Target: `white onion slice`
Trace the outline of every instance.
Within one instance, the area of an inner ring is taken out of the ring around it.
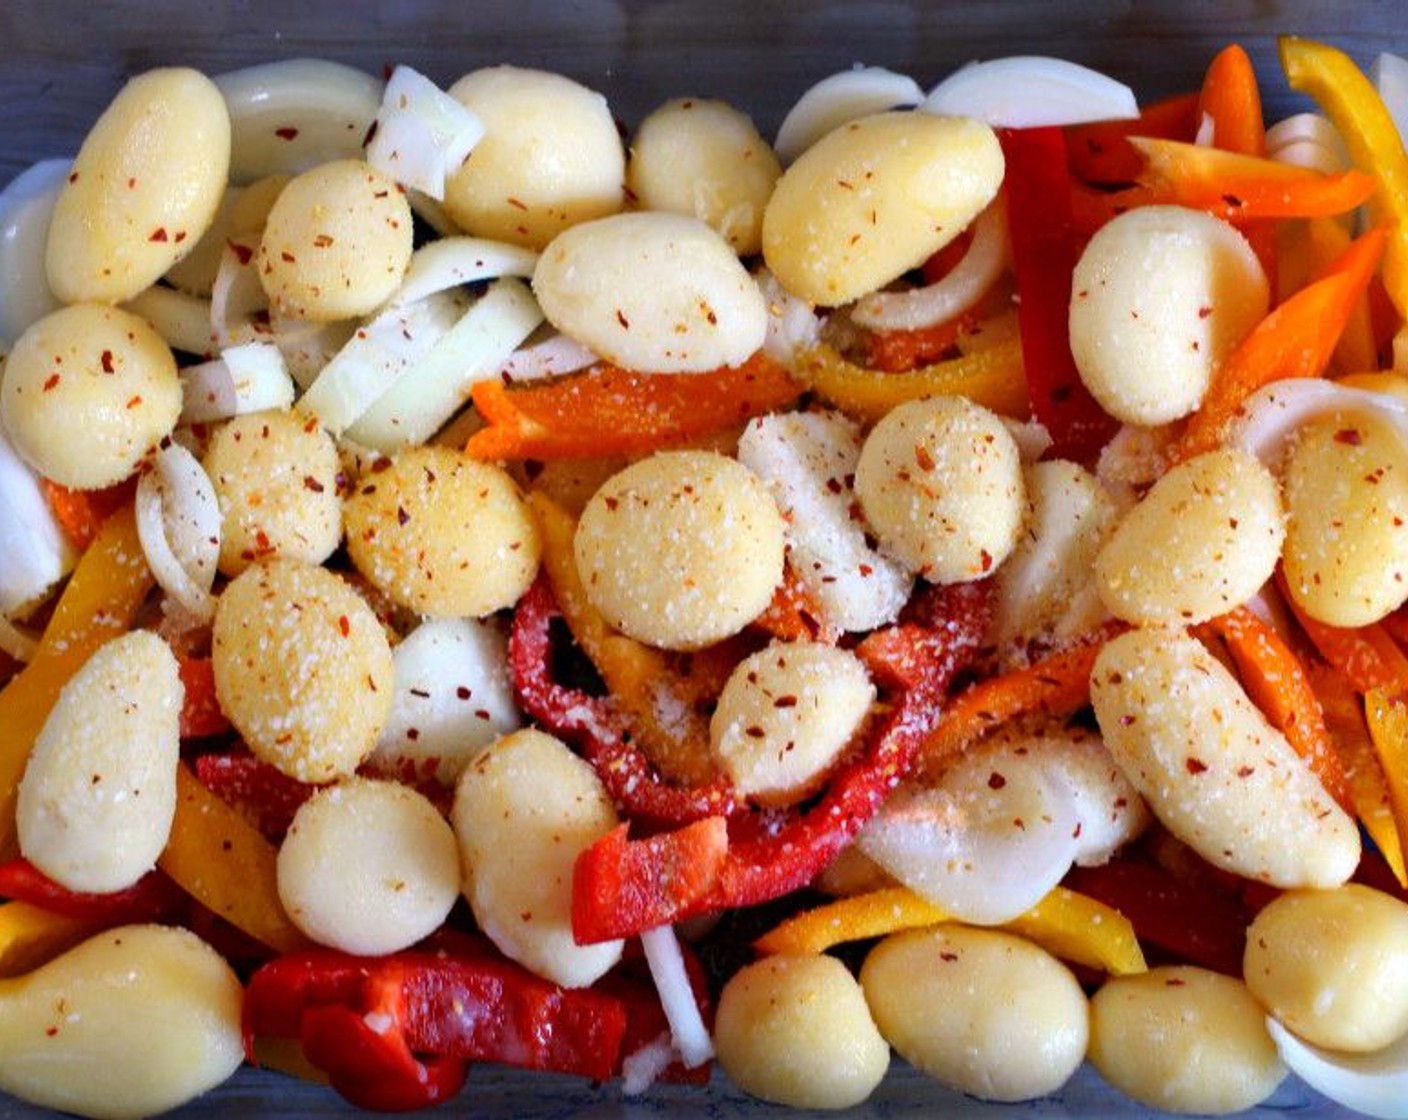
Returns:
[[[443,202],[446,179],[458,169],[486,131],[481,120],[468,108],[411,67],[398,64],[387,83],[372,135],[366,146],[366,162],[396,182],[420,191],[435,200]]]
[[[975,306],[1002,274],[1011,258],[1005,210],[999,197],[974,220],[972,241],[962,260],[942,278],[924,287],[898,291],[881,291],[862,298],[851,311],[851,318],[861,326],[874,330],[915,330],[945,322]]]
[[[439,237],[457,236],[460,232],[459,228],[440,202],[415,189],[408,189],[407,194],[413,214]]]
[[[153,285],[128,301],[124,308],[145,319],[172,349],[195,355],[208,355],[215,345],[212,330],[212,306],[210,300],[160,285]]]
[[[693,1069],[714,1057],[712,1041],[699,1009],[686,969],[682,950],[673,927],[667,925],[643,932],[640,936],[641,945],[677,1050],[684,1065]]]
[[[622,1093],[626,1098],[638,1096],[646,1091],[674,1061],[678,1056],[673,1043],[671,1033],[667,1030],[624,1057],[621,1064]]]
[[[1393,119],[1401,137],[1408,137],[1408,59],[1385,51],[1377,57],[1371,68],[1370,75],[1386,107]]]
[[[389,453],[400,447],[425,442],[466,404],[472,384],[495,375],[498,368],[543,320],[541,309],[526,286],[519,279],[498,279],[421,358],[406,369],[348,430],[350,437],[364,445]]]
[[[223,348],[267,335],[269,327],[264,320],[269,308],[269,301],[258,275],[257,258],[258,242],[257,235],[246,235],[227,241],[212,288],[210,307],[210,334],[217,347]]]
[[[387,303],[388,308],[411,303],[441,291],[475,282],[509,276],[531,278],[539,255],[530,249],[491,240],[456,235],[431,241],[413,254],[400,286]]]
[[[31,323],[61,306],[49,287],[45,262],[49,226],[55,204],[70,172],[72,160],[56,159],[34,164],[0,190],[0,340],[15,341]]]
[[[214,81],[225,97],[232,125],[230,181],[240,186],[272,174],[297,174],[323,162],[344,158],[361,158],[363,142],[382,101],[383,82],[365,73],[338,63],[314,59],[290,59],[244,68],[217,76]]]
[[[984,926],[1005,923],[1031,908],[1066,875],[1079,851],[1080,808],[1070,784],[1035,753],[1021,754],[980,746],[962,757],[935,787],[905,786],[896,791],[856,838],[861,850],[903,884],[960,919]]]
[[[215,600],[211,592],[216,572],[221,534],[221,517],[214,488],[206,472],[192,453],[174,442],[158,451],[151,470],[141,475],[134,500],[138,535],[152,572],[161,588],[196,620],[204,622],[213,618]]]
[[[935,86],[918,108],[933,114],[974,117],[994,126],[1020,128],[1137,118],[1138,104],[1131,88],[1095,70],[1064,60],[1039,56],[1017,56],[968,64]]]
[[[319,374],[302,399],[302,406],[335,436],[340,436],[366,413],[404,373],[423,360],[461,317],[465,303],[458,296],[443,292],[383,313],[359,329]]]
[[[1300,1039],[1272,1016],[1267,1016],[1267,1027],[1285,1065],[1312,1088],[1337,1104],[1361,1114],[1381,1120],[1408,1120],[1408,1034],[1381,1050],[1361,1054],[1331,1051]]]
[[[1283,145],[1267,154],[1276,162],[1313,171],[1326,175],[1338,174],[1346,169],[1346,165],[1337,153],[1316,142],[1305,140],[1298,140]]]
[[[820,138],[841,125],[864,116],[897,108],[912,108],[923,100],[923,90],[913,78],[879,67],[858,67],[826,77],[805,91],[785,116],[776,137],[774,148],[782,163],[790,163]]]
[[[294,387],[278,348],[273,342],[254,342],[226,348],[220,358],[181,370],[184,404],[179,422],[184,424],[213,422],[252,412],[290,407],[294,400]]]
[[[761,268],[755,277],[768,309],[767,328],[762,350],[770,357],[792,371],[796,371],[798,354],[817,345],[820,341],[823,321],[811,305],[786,291],[769,270]]]
[[[1408,442],[1408,403],[1393,395],[1338,384],[1319,378],[1294,378],[1274,382],[1259,389],[1245,400],[1227,438],[1228,443],[1256,456],[1273,471],[1278,470],[1288,441],[1301,426],[1320,417],[1339,413],[1370,412],[1395,426],[1403,439]]]
[[[274,316],[270,321],[270,330],[273,340],[283,357],[287,371],[300,391],[306,390],[326,365],[348,342],[359,327],[356,319],[323,322]]]
[[[18,617],[41,600],[71,571],[76,560],[76,552],[61,528],[44,493],[39,476],[21,458],[0,427],[0,558],[0,616]]]
[[[592,350],[570,336],[549,330],[544,337],[535,339],[532,335],[500,365],[495,375],[509,382],[520,382],[555,377],[587,368],[599,360],[599,356]]]

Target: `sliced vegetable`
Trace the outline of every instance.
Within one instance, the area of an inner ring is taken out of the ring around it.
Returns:
[[[181,369],[183,404],[180,420],[182,424],[209,423],[256,411],[287,408],[293,404],[295,394],[294,385],[278,347],[274,342],[257,341],[226,347],[218,358]]]
[[[1089,68],[1065,60],[1038,56],[1016,56],[966,65],[939,83],[927,96],[919,109],[936,114],[973,117],[997,127],[1024,129],[1138,117],[1138,105],[1130,87]]]
[[[1389,800],[1400,841],[1408,835],[1408,704],[1402,693],[1390,693],[1381,689],[1372,689],[1364,696],[1364,708],[1370,736],[1388,788]]]
[[[210,356],[216,344],[211,300],[157,284],[134,296],[121,306],[147,321],[172,349],[199,356]]]
[[[365,146],[367,163],[399,184],[421,191],[439,202],[444,200],[446,178],[458,170],[485,132],[484,124],[465,106],[414,69],[400,64],[393,70],[384,91],[381,104]]]
[[[71,917],[22,901],[11,901],[0,904],[0,977],[17,976],[31,971],[101,930],[104,924],[101,920]]]
[[[1191,141],[1197,132],[1202,113],[1200,92],[1172,95],[1142,107],[1137,119],[1099,122],[1070,127],[1065,130],[1070,167],[1075,176],[1087,183],[1118,185],[1132,183],[1143,165],[1143,158],[1128,141],[1130,137],[1139,136]]]
[[[61,514],[61,504],[53,499],[55,484],[47,483],[24,462],[0,430],[0,552],[6,559],[0,567],[0,616],[13,616],[36,604],[70,572],[76,559],[74,535]],[[85,521],[81,533],[97,530]]]
[[[730,427],[794,401],[803,392],[784,367],[760,352],[738,367],[725,367],[705,374],[638,374],[605,365],[549,385],[510,390],[497,380],[479,381],[473,388],[474,404],[490,426],[472,436],[465,450],[479,459],[530,459],[584,458],[643,453]]]
[[[61,306],[48,285],[45,261],[48,230],[55,203],[72,167],[72,160],[54,159],[33,164],[9,182],[0,192],[0,288],[7,294],[0,306],[0,343],[13,343],[32,323]]]
[[[1382,623],[1353,628],[1336,627],[1311,618],[1303,612],[1289,595],[1282,596],[1295,615],[1297,621],[1325,661],[1344,675],[1361,694],[1379,688],[1391,692],[1408,691],[1408,658]]]
[[[315,792],[316,787],[289,777],[270,764],[257,758],[246,748],[235,748],[230,750],[203,753],[196,756],[191,765],[197,780],[224,803],[237,811],[267,839],[276,845],[285,836],[297,810]]]
[[[184,697],[180,721],[180,735],[183,740],[209,737],[230,731],[230,724],[220,707],[215,689],[213,663],[210,657],[185,656],[179,658],[179,672],[184,691]]]
[[[880,67],[857,67],[827,77],[806,90],[785,116],[777,134],[774,147],[780,160],[788,164],[824,135],[848,121],[886,110],[915,107],[924,100],[923,90],[912,78]]]
[[[1330,1100],[1355,1112],[1382,1120],[1402,1120],[1408,1116],[1408,1035],[1380,1050],[1362,1054],[1352,1054],[1316,1046],[1298,1037],[1271,1015],[1265,1022],[1281,1058],[1293,1073]]]
[[[37,869],[26,859],[20,858],[0,863],[0,897],[32,905],[61,916],[81,921],[101,922],[110,925],[170,921],[176,918],[184,908],[184,897],[162,873],[151,871],[131,886],[121,890],[105,893],[76,892],[62,886]]]
[[[179,444],[172,443],[156,452],[151,470],[139,477],[134,505],[138,534],[146,560],[160,587],[196,621],[204,624],[214,618],[215,600],[212,591],[219,556],[222,520],[213,484],[194,454]]]
[[[393,306],[410,304],[442,291],[481,281],[507,277],[531,278],[539,254],[524,247],[486,239],[463,236],[446,236],[427,243],[414,252],[399,287],[389,303]]]

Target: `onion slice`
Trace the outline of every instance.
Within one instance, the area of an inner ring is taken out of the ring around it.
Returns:
[[[699,1009],[686,969],[682,950],[673,927],[667,925],[643,932],[640,936],[641,945],[670,1028],[675,1047],[685,1067],[694,1068],[710,1060],[714,1055],[712,1041]]]
[[[496,281],[425,354],[403,371],[390,386],[347,431],[360,444],[389,453],[401,447],[425,442],[467,402],[472,385],[493,375],[515,349],[543,320],[542,312],[526,285],[517,279],[507,278]]]
[[[861,326],[874,330],[915,330],[943,323],[969,310],[979,302],[1007,267],[1010,257],[1005,209],[1000,196],[972,222],[973,238],[962,260],[942,278],[927,286],[905,290],[877,292],[862,298],[851,311],[851,318]]]
[[[195,355],[211,354],[215,342],[212,330],[212,305],[210,300],[160,285],[153,285],[131,299],[124,305],[126,309],[146,320],[172,349]]]
[[[1408,443],[1408,403],[1393,395],[1339,384],[1319,378],[1293,378],[1273,382],[1256,391],[1244,401],[1237,420],[1228,435],[1227,442],[1256,456],[1273,471],[1279,469],[1288,441],[1301,426],[1320,417],[1346,413],[1372,413],[1394,426],[1403,440]]]
[[[216,572],[221,534],[221,516],[213,485],[201,464],[189,450],[174,442],[158,451],[151,470],[140,477],[135,498],[135,511],[139,540],[158,585],[195,620],[207,623],[214,615],[215,599],[211,592]]]
[[[974,117],[996,127],[1016,128],[1072,125],[1106,120],[1135,119],[1138,115],[1138,104],[1131,88],[1095,70],[1064,60],[1040,56],[1017,56],[968,64],[935,86],[919,106],[920,111],[941,115]]]
[[[1408,59],[1385,51],[1377,57],[1371,68],[1370,75],[1385,106],[1393,119],[1401,137],[1408,137]]]
[[[1389,1120],[1408,1120],[1408,1034],[1381,1050],[1361,1054],[1331,1051],[1302,1040],[1273,1017],[1267,1016],[1266,1025],[1284,1063],[1309,1086],[1336,1103],[1366,1116]]]
[[[220,358],[181,370],[184,403],[180,423],[210,423],[250,412],[289,408],[294,402],[294,387],[278,348],[273,342],[254,342],[226,348]]]
[[[221,348],[252,340],[267,334],[267,324],[261,320],[268,313],[269,301],[258,275],[257,266],[258,234],[229,239],[225,246],[213,285],[210,306],[210,334],[216,346]]]
[[[444,200],[446,179],[457,170],[486,131],[484,125],[474,113],[413,68],[399,64],[388,81],[370,140],[366,143],[366,159],[370,165],[406,187],[418,190],[438,201]]]
[[[35,163],[0,190],[0,309],[0,340],[14,341],[30,324],[61,306],[48,284],[46,262],[48,232],[54,206],[71,170],[72,160],[56,159]]]
[[[19,617],[45,597],[72,569],[77,557],[75,550],[62,530],[44,493],[39,476],[19,455],[0,428],[0,554],[5,560],[0,566],[0,616]]]
[[[495,375],[506,381],[514,383],[555,377],[585,369],[598,361],[599,357],[595,352],[570,336],[549,329],[541,338],[530,337],[501,364]]]
[[[472,283],[509,276],[531,278],[539,255],[530,249],[491,240],[456,235],[435,240],[419,248],[412,256],[400,286],[387,303],[388,308],[405,305],[445,290]]]
[[[841,125],[864,116],[897,108],[912,108],[923,100],[923,90],[912,78],[880,67],[858,67],[824,78],[804,92],[785,117],[778,131],[774,145],[776,153],[783,163],[790,163],[820,138]]]
[[[218,75],[214,80],[226,100],[231,120],[231,183],[243,185],[272,174],[297,174],[321,163],[344,158],[361,158],[363,142],[382,102],[383,83],[365,72],[331,61],[302,58],[261,64]]]

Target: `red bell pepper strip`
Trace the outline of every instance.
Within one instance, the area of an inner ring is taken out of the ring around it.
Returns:
[[[913,675],[911,658],[891,679],[916,679],[895,698],[863,752],[843,766],[816,803],[804,812],[737,822],[709,889],[699,888],[710,876],[701,873],[686,893],[673,889],[677,838],[662,842],[658,837],[622,843],[619,834],[610,834],[578,856],[576,881],[593,885],[593,893],[573,894],[573,935],[582,944],[623,937],[698,914],[749,906],[775,899],[809,884],[873,816],[889,793],[911,771],[923,741],[937,721],[942,700],[952,679],[971,659],[986,630],[990,613],[990,589],[985,582],[933,589],[914,621],[927,621],[937,639],[930,647],[923,672]],[[648,845],[663,845],[671,859],[652,859]],[[641,900],[639,908],[629,908],[631,900]]]
[[[718,781],[695,787],[669,784],[628,736],[625,722],[607,700],[564,685],[553,679],[551,624],[560,614],[549,582],[541,575],[517,605],[509,646],[509,662],[516,693],[523,710],[547,730],[574,745],[591,764],[618,807],[629,818],[651,826],[675,826],[718,815],[730,816],[743,809],[726,782]]]
[[[1052,435],[1051,455],[1090,463],[1119,426],[1095,401],[1081,381],[1070,348],[1068,322],[1073,270],[1081,250],[1073,224],[1072,191],[1064,134],[1055,127],[1001,131],[1000,136],[1006,163],[1005,179],[1012,258],[1020,302],[1019,321],[1024,367],[1032,413]]]
[[[136,489],[136,478],[135,477],[97,491],[71,489],[46,478],[41,478],[41,486],[47,502],[64,534],[78,550],[86,550],[93,542],[106,518],[129,502]]]
[[[54,881],[23,857],[0,863],[0,898],[27,903],[64,917],[87,921],[102,921],[115,925],[167,921],[184,914],[186,907],[185,895],[160,871],[149,872],[130,887],[113,892],[95,893],[73,891]]]
[[[1143,165],[1143,158],[1129,142],[1129,137],[1136,136],[1192,141],[1198,130],[1202,110],[1201,93],[1185,93],[1166,98],[1144,106],[1136,120],[1102,122],[1073,126],[1066,128],[1066,144],[1070,169],[1076,177],[1088,183],[1118,185],[1133,182]]]
[[[191,766],[198,781],[223,801],[237,809],[268,839],[277,843],[285,835],[297,810],[315,791],[317,787],[298,781],[257,758],[246,748],[198,755]]]
[[[182,739],[206,738],[229,732],[231,725],[220,707],[215,691],[213,661],[208,657],[196,657],[186,656],[179,659],[180,678],[184,687],[184,698],[180,718],[180,735]]]

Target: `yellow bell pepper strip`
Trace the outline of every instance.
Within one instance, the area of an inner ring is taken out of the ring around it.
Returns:
[[[1030,910],[998,928],[1024,936],[1063,959],[1118,976],[1146,971],[1147,966],[1132,925],[1115,909],[1074,891],[1057,886]],[[948,912],[904,886],[880,889],[818,906],[790,917],[753,943],[759,953],[820,953],[845,942],[867,939],[954,920]]]
[[[1376,221],[1392,227],[1384,262],[1384,285],[1401,322],[1408,317],[1408,154],[1393,119],[1370,80],[1347,54],[1327,44],[1287,35],[1278,40],[1280,59],[1290,87],[1313,98],[1339,131],[1357,168],[1374,177],[1378,187],[1371,204]],[[1395,343],[1395,368],[1408,368],[1408,340],[1401,328]]]
[[[798,357],[795,376],[824,400],[854,417],[867,422],[877,421],[898,405],[911,400],[940,395],[962,395],[1003,415],[1025,419],[1029,409],[1020,342],[1012,339],[962,357],[942,361],[904,373],[888,373],[855,365],[826,343],[805,350]]]
[[[465,451],[476,459],[495,460],[582,458],[641,454],[729,428],[793,402],[803,391],[783,367],[760,351],[741,365],[698,374],[632,373],[606,365],[547,384],[510,389],[496,379],[478,382],[472,389],[473,404],[489,425],[470,437]]]
[[[1394,693],[1381,689],[1372,689],[1364,696],[1364,709],[1370,737],[1388,787],[1389,801],[1400,840],[1408,834],[1408,700],[1403,693]]]
[[[1355,240],[1346,252],[1332,264],[1327,274],[1274,309],[1256,326],[1218,368],[1199,407],[1172,448],[1172,458],[1178,463],[1218,446],[1242,402],[1255,390],[1273,381],[1293,377],[1314,377],[1322,375],[1349,319],[1376,271],[1388,234],[1381,228],[1374,228]]]
[[[663,652],[616,632],[589,601],[576,565],[573,542],[577,521],[545,494],[530,493],[529,502],[542,534],[544,567],[563,618],[577,643],[602,676],[619,710],[627,716],[635,741],[647,758],[667,777],[690,785],[708,783],[716,777],[710,755],[708,721],[695,704],[701,698],[688,691],[688,679],[673,671]]]
[[[71,917],[48,910],[27,902],[11,901],[0,904],[0,978],[12,977],[29,972],[106,927],[107,923],[100,919]]]
[[[1348,679],[1341,673],[1323,664],[1312,664],[1306,668],[1324,712],[1326,726],[1342,762],[1355,812],[1400,886],[1408,887],[1408,874],[1386,778],[1369,733],[1361,700]]]
[[[1374,177],[1357,170],[1329,175],[1264,158],[1176,141],[1134,137],[1130,142],[1147,160],[1138,180],[1163,202],[1201,209],[1227,221],[1332,216],[1349,212],[1369,200],[1377,187]]]
[[[58,698],[61,689],[99,647],[128,629],[154,583],[144,557],[130,505],[107,518],[90,548],[81,557],[53,612],[33,660],[0,691],[0,819],[0,860],[16,856],[15,809],[17,790],[33,745]]]
[[[158,866],[187,893],[225,920],[265,945],[281,952],[292,952],[309,946],[306,937],[290,922],[278,897],[276,882],[276,848],[237,810],[206,789],[183,761],[177,771],[177,809],[166,848],[158,859]]]
[[[1121,185],[1133,182],[1143,165],[1143,159],[1128,141],[1130,137],[1137,136],[1191,141],[1197,133],[1202,110],[1200,92],[1172,95],[1143,107],[1137,119],[1091,123],[1067,127],[1065,131],[1068,162],[1072,173],[1077,179],[1093,184]]]
[[[1244,605],[1211,620],[1207,627],[1223,641],[1237,666],[1245,691],[1274,727],[1281,731],[1297,754],[1304,759],[1329,795],[1349,813],[1355,808],[1343,765],[1326,726],[1323,709],[1302,663],[1277,632]]]

